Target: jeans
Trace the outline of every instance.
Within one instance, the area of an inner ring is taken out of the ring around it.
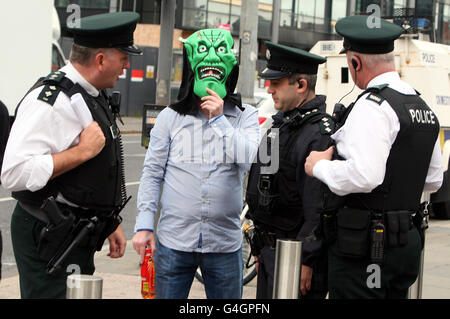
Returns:
[[[157,240],[157,247],[154,258],[155,262],[155,280],[156,298],[161,299],[187,299],[197,268],[200,267],[204,283],[206,295],[208,299],[238,299],[242,298],[243,281],[243,270],[242,249],[232,253],[208,253],[186,252],[171,249],[164,246]]]

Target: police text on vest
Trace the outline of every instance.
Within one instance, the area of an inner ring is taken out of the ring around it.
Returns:
[[[409,110],[411,117],[412,123],[432,124],[435,124],[435,117],[434,113],[430,110],[411,109]]]

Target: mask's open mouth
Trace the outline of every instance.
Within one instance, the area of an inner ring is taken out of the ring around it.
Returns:
[[[220,67],[214,66],[207,66],[203,67],[200,67],[198,71],[199,75],[199,79],[204,79],[208,77],[212,77],[220,81],[224,78],[225,74],[225,70]]]

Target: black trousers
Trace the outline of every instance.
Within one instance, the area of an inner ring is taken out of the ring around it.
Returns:
[[[47,262],[40,259],[37,249],[39,235],[45,224],[39,220],[27,213],[21,206],[17,204],[13,213],[11,221],[11,233],[13,249],[19,274],[21,298],[31,298],[36,299],[41,298],[62,299],[66,298],[66,285],[67,276],[71,274],[74,270],[79,270],[81,274],[93,274],[95,270],[93,257],[96,249],[89,247],[77,247],[68,257],[62,270],[58,273],[54,275],[47,275],[46,270]]]
[[[414,226],[408,233],[408,244],[402,247],[389,248],[385,249],[385,260],[382,266],[378,268],[377,266],[371,263],[368,257],[356,259],[340,256],[338,251],[336,242],[331,245],[328,252],[329,268],[329,299],[403,299],[407,298],[408,289],[415,281],[418,275],[421,251],[421,240],[417,229]]]
[[[274,272],[275,260],[275,248],[266,245],[262,248],[259,263],[257,279],[257,284],[256,299],[272,299],[273,293]],[[327,294],[327,275],[326,271],[321,272],[313,270],[311,288],[305,296],[302,296],[300,290],[299,293],[300,299],[324,299]]]

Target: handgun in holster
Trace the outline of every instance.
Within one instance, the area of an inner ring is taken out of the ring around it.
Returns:
[[[53,197],[50,197],[44,201],[40,209],[47,217],[49,221],[47,225],[42,229],[39,237],[38,248],[38,252],[41,259],[45,261],[49,261],[65,243],[69,239],[75,225],[75,217],[69,210],[61,209],[56,201]]]

